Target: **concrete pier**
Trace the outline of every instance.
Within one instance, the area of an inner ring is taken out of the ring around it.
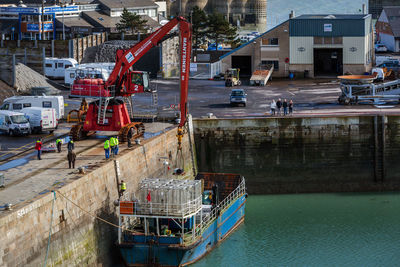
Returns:
[[[63,153],[44,154],[41,161],[33,159],[21,166],[4,171],[5,176],[11,178],[6,184],[6,188],[0,191],[0,203],[12,203],[13,210],[0,212],[0,266],[43,266],[48,252],[47,266],[96,266],[100,265],[109,266],[113,265],[112,258],[116,259],[118,254],[113,249],[113,245],[116,239],[117,228],[94,218],[97,216],[111,223],[118,224],[116,216],[114,202],[118,197],[118,187],[116,181],[116,172],[114,160],[104,160],[103,140],[94,139],[76,143],[77,159],[77,167],[86,166],[86,174],[79,174],[77,170],[68,169],[65,148]],[[193,178],[193,164],[188,134],[185,135],[183,143],[183,153],[185,168],[185,176],[173,176],[171,170],[167,172],[163,162],[167,159],[170,163],[173,170],[176,157],[177,142],[176,133],[176,127],[169,129],[153,132],[153,136],[130,149],[126,148],[126,144],[120,144],[121,152],[115,159],[119,161],[120,171],[120,177],[127,183],[127,190],[124,196],[129,196],[136,191],[138,182],[142,179],[148,177],[165,177],[187,179]],[[50,246],[48,246],[50,228],[51,232]],[[57,190],[55,195],[50,191]]]

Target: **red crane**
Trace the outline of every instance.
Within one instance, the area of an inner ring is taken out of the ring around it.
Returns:
[[[180,110],[181,119],[179,124],[177,138],[178,136],[179,151],[183,133],[183,128],[187,119],[187,109],[188,87],[189,73],[191,53],[191,25],[184,17],[176,17],[154,32],[144,40],[125,51],[119,50],[117,54],[116,64],[107,81],[98,78],[76,79],[71,89],[71,95],[83,97],[95,97],[99,99],[89,104],[85,119],[81,123],[74,125],[71,129],[70,134],[74,140],[79,140],[87,136],[89,132],[100,131],[119,131],[119,137],[121,141],[126,141],[128,133],[133,127],[135,133],[133,139],[144,134],[144,125],[140,123],[131,122],[125,103],[116,97],[127,97],[137,93],[142,93],[149,90],[149,77],[147,72],[139,71],[132,71],[131,68],[141,57],[160,42],[164,36],[168,34],[175,26],[179,25],[180,39]]]

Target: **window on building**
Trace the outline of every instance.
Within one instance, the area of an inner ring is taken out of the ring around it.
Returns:
[[[43,101],[42,103],[42,107],[45,108],[51,108],[52,106],[52,102],[50,101]]]
[[[278,40],[278,38],[269,38],[268,41],[268,45],[279,45]]]
[[[26,108],[27,107],[31,107],[31,103],[23,103],[23,107]]]
[[[343,42],[343,38],[341,37],[323,37],[315,36],[314,39],[314,44],[318,45],[327,44],[342,44]]]
[[[12,104],[13,110],[21,110],[22,108],[22,104]]]
[[[262,45],[265,46],[278,46],[279,44],[278,38],[270,38],[268,39],[262,39]]]
[[[279,70],[279,61],[263,60],[262,59],[261,64],[264,67],[270,68],[268,67],[273,65],[274,66],[274,70]]]

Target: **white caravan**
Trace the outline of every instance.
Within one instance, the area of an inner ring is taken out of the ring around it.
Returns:
[[[77,77],[78,78],[100,78],[104,80],[105,81],[107,80],[112,70],[108,70],[108,68],[82,67],[78,67],[70,68],[65,71],[65,75],[64,80],[65,84],[71,85]]]
[[[24,108],[33,107],[50,108],[54,108],[56,111],[56,116],[57,120],[58,120],[64,117],[64,100],[63,96],[14,96],[4,100],[3,104],[0,106],[0,110],[18,111],[19,112]]]
[[[51,133],[57,128],[58,124],[56,113],[56,110],[53,108],[27,107],[29,108],[23,108],[21,111],[29,121],[32,132],[36,133],[40,133],[44,131],[48,131]]]
[[[26,117],[25,117],[23,113],[16,112],[3,110],[0,110],[0,131],[7,134],[11,136],[22,135],[28,135],[31,133],[31,129],[30,124]]]
[[[65,74],[65,70],[69,68],[74,67],[78,65],[78,63],[75,59],[71,58],[45,58],[45,76],[52,78],[60,78],[60,79],[64,78]]]

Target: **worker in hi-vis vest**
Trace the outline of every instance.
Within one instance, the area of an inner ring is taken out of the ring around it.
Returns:
[[[107,139],[104,144],[105,156],[105,157],[107,160],[110,156],[110,141]]]
[[[117,155],[119,151],[119,143],[118,136],[117,136],[115,137],[114,138],[115,145],[114,150],[114,154]]]
[[[121,179],[121,183],[119,184],[120,186],[119,196],[121,197],[124,193],[126,190],[126,184],[123,179],[122,181]]]
[[[62,152],[61,151],[62,143],[62,141],[59,137],[56,141],[56,145],[58,153]]]
[[[116,155],[115,154],[115,146],[116,144],[115,139],[112,135],[112,137],[110,137],[109,142],[110,140],[111,155],[112,156]]]

